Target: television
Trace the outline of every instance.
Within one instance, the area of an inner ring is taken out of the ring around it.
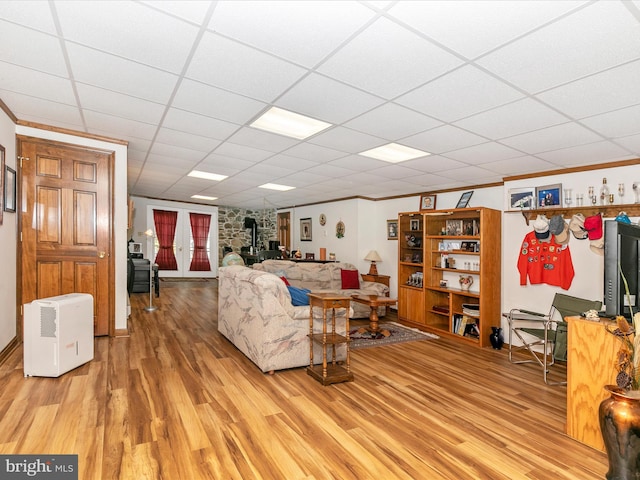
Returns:
[[[631,320],[631,308],[635,314],[640,310],[640,225],[623,223],[613,220],[605,220],[604,225],[604,292],[605,314],[610,317],[621,315]],[[627,280],[630,296],[627,295],[622,276]]]

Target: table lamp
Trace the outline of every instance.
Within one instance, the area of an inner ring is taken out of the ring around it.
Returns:
[[[377,266],[376,267],[376,262],[381,262],[382,260],[377,251],[373,250],[371,250],[366,256],[364,259],[371,262],[370,270],[369,270],[368,274],[371,275],[378,275]]]

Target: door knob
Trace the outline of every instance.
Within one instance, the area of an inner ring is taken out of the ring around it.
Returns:
[[[102,251],[101,250],[98,254],[98,257],[101,259],[105,258],[106,254],[106,252]]]

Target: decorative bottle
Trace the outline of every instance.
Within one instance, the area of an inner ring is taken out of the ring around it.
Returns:
[[[600,190],[600,201],[601,205],[605,205],[609,204],[609,192],[610,194],[609,188],[607,184],[607,179],[603,177],[603,182],[601,187]]]

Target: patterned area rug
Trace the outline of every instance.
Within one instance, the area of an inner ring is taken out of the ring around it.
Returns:
[[[388,323],[379,323],[380,330],[375,334],[368,332],[364,327],[354,328],[350,330],[351,345],[350,349],[368,348],[412,341],[438,339],[439,337],[435,335],[415,329],[404,326],[394,322]]]

